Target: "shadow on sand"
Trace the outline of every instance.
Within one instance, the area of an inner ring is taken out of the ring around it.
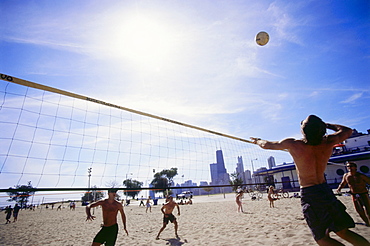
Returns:
[[[188,241],[184,240],[184,242],[180,241],[180,238],[171,238],[169,239],[165,239],[163,240],[167,241],[166,245],[176,246],[180,246],[186,243]]]

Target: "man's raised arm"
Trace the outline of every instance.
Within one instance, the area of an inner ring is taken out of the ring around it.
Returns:
[[[331,130],[335,131],[335,133],[328,135],[328,140],[333,143],[336,144],[341,142],[345,140],[349,137],[351,136],[352,132],[353,132],[351,128],[344,126],[336,124],[334,124],[326,123],[326,128]]]
[[[253,143],[258,145],[262,148],[264,149],[279,150],[289,149],[291,145],[291,144],[296,140],[292,138],[288,138],[280,141],[273,141],[263,140],[259,138],[256,138],[252,137],[249,139],[251,139]]]

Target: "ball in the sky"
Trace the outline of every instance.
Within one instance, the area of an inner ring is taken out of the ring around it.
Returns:
[[[269,40],[269,36],[268,33],[267,33],[263,31],[259,32],[256,36],[256,43],[261,46],[263,46],[267,44]]]

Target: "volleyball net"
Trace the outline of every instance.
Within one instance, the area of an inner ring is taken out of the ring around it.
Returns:
[[[148,188],[155,172],[176,167],[179,173],[174,178],[174,186],[187,184],[198,185],[205,184],[209,185],[211,181],[210,164],[216,163],[216,150],[222,150],[226,170],[230,174],[236,172],[238,157],[242,157],[245,170],[255,170],[261,167],[268,167],[267,160],[272,155],[278,164],[291,160],[286,152],[262,150],[248,140],[154,115],[51,87],[6,75],[1,73],[0,85],[0,190],[19,185],[26,184],[31,181],[33,186],[51,191],[70,190],[86,190],[94,185],[96,189],[103,189],[114,184],[122,185],[123,180],[131,179],[143,182],[143,188]]]

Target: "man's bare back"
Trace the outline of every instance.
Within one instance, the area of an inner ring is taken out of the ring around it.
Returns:
[[[324,183],[325,181],[324,172],[326,168],[329,159],[332,153],[333,145],[334,145],[333,141],[328,141],[328,137],[324,137],[321,144],[315,146],[309,145],[302,140],[287,140],[287,149],[293,158],[297,169],[297,173],[299,180],[300,185],[302,188]]]
[[[329,236],[329,231],[334,231],[338,236],[354,245],[370,245],[366,239],[348,229],[355,226],[354,221],[345,210],[345,206],[335,197],[331,189],[325,181],[324,174],[325,170],[335,144],[342,142],[352,134],[352,129],[344,126],[331,124],[323,122],[320,118],[314,115],[309,115],[301,124],[301,130],[304,137],[300,140],[289,138],[279,141],[269,141],[256,138],[251,138],[254,143],[265,149],[280,150],[287,150],[291,155],[295,163],[301,189],[301,201],[302,211],[313,236],[316,241],[319,245],[343,245]],[[326,135],[326,128],[335,131],[333,134]]]
[[[280,141],[268,141],[255,138],[251,138],[254,142],[264,149],[283,150],[287,150],[292,156],[296,166],[299,181],[301,188],[321,184],[325,182],[324,173],[334,145],[343,141],[349,137],[352,133],[352,129],[339,125],[327,124],[327,128],[337,131],[335,133],[323,137],[321,143],[317,145],[309,145],[304,139],[298,140],[292,138],[288,138]]]

